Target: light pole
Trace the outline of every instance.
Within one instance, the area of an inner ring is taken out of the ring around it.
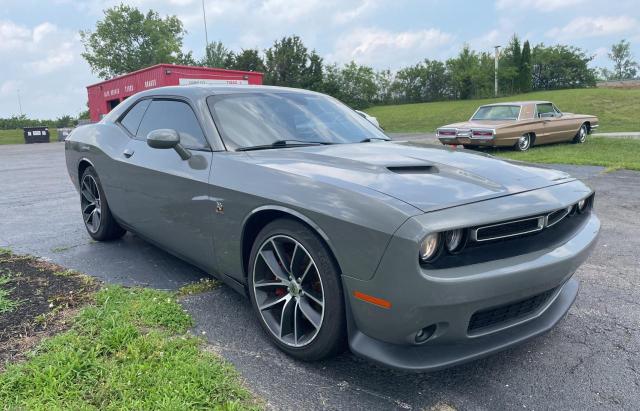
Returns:
[[[20,91],[21,90],[17,89],[17,95],[19,107],[19,110],[21,117],[23,114],[21,102]]]
[[[208,60],[208,44],[209,46],[208,37],[207,24],[206,19],[205,2],[206,1],[202,0],[202,6],[203,16],[205,35],[205,39],[206,43],[205,48],[205,56]]]
[[[498,97],[498,79],[499,59],[499,50],[501,46],[497,45],[498,46],[494,46],[495,50],[495,55],[494,60],[495,58],[494,69],[494,93],[495,97]]]

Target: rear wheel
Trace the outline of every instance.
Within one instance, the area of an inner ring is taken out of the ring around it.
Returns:
[[[580,128],[577,133],[574,137],[572,141],[575,144],[581,144],[585,142],[588,134],[588,129],[586,124],[583,124]]]
[[[531,135],[529,134],[523,134],[518,140],[514,146],[514,150],[523,152],[528,150],[531,146],[532,142]]]
[[[107,241],[116,239],[122,237],[127,231],[118,225],[111,213],[103,190],[98,176],[94,168],[90,166],[85,169],[82,175],[80,182],[80,191],[81,207],[84,224],[87,231],[92,238],[98,241]]]
[[[345,310],[338,270],[327,248],[314,232],[301,223],[288,219],[278,219],[268,224],[258,235],[252,248],[249,266],[249,288],[252,305],[261,325],[273,343],[284,352],[296,358],[309,361],[322,359],[333,355],[343,348],[346,337]]]

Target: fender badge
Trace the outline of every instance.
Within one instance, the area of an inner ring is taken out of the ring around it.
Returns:
[[[223,214],[224,214],[224,207],[222,202],[220,201],[216,201],[216,213]]]

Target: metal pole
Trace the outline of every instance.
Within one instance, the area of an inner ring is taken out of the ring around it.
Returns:
[[[207,24],[206,19],[205,2],[206,1],[202,0],[202,6],[203,16],[205,35],[205,39],[206,43],[205,48],[205,56],[208,60],[208,47],[209,43],[208,38]]]
[[[494,93],[495,97],[497,97],[499,92],[498,87],[498,79],[499,59],[499,48],[502,46],[494,46],[495,50],[495,59],[494,80]]]
[[[20,91],[21,90],[17,89],[17,93],[19,108],[20,115],[22,116],[23,114],[20,95]]]

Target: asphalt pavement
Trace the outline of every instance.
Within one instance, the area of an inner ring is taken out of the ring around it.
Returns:
[[[628,171],[605,173],[603,167],[557,166],[590,183],[597,191],[595,209],[602,221],[601,239],[593,254],[576,274],[582,285],[576,302],[564,320],[548,334],[494,356],[451,369],[429,374],[409,374],[380,368],[347,353],[331,360],[314,363],[295,362],[271,346],[252,313],[248,301],[225,286],[210,292],[185,298],[183,304],[196,320],[195,332],[207,337],[210,348],[234,364],[252,390],[273,409],[365,409],[369,410],[404,409],[422,410],[569,409],[592,410],[615,409],[640,410],[640,213],[640,173]],[[43,257],[70,268],[77,269],[109,282],[172,289],[202,277],[206,274],[130,234],[113,243],[95,243],[85,232],[79,210],[79,199],[67,176],[62,143],[38,145],[0,146],[0,246]]]

